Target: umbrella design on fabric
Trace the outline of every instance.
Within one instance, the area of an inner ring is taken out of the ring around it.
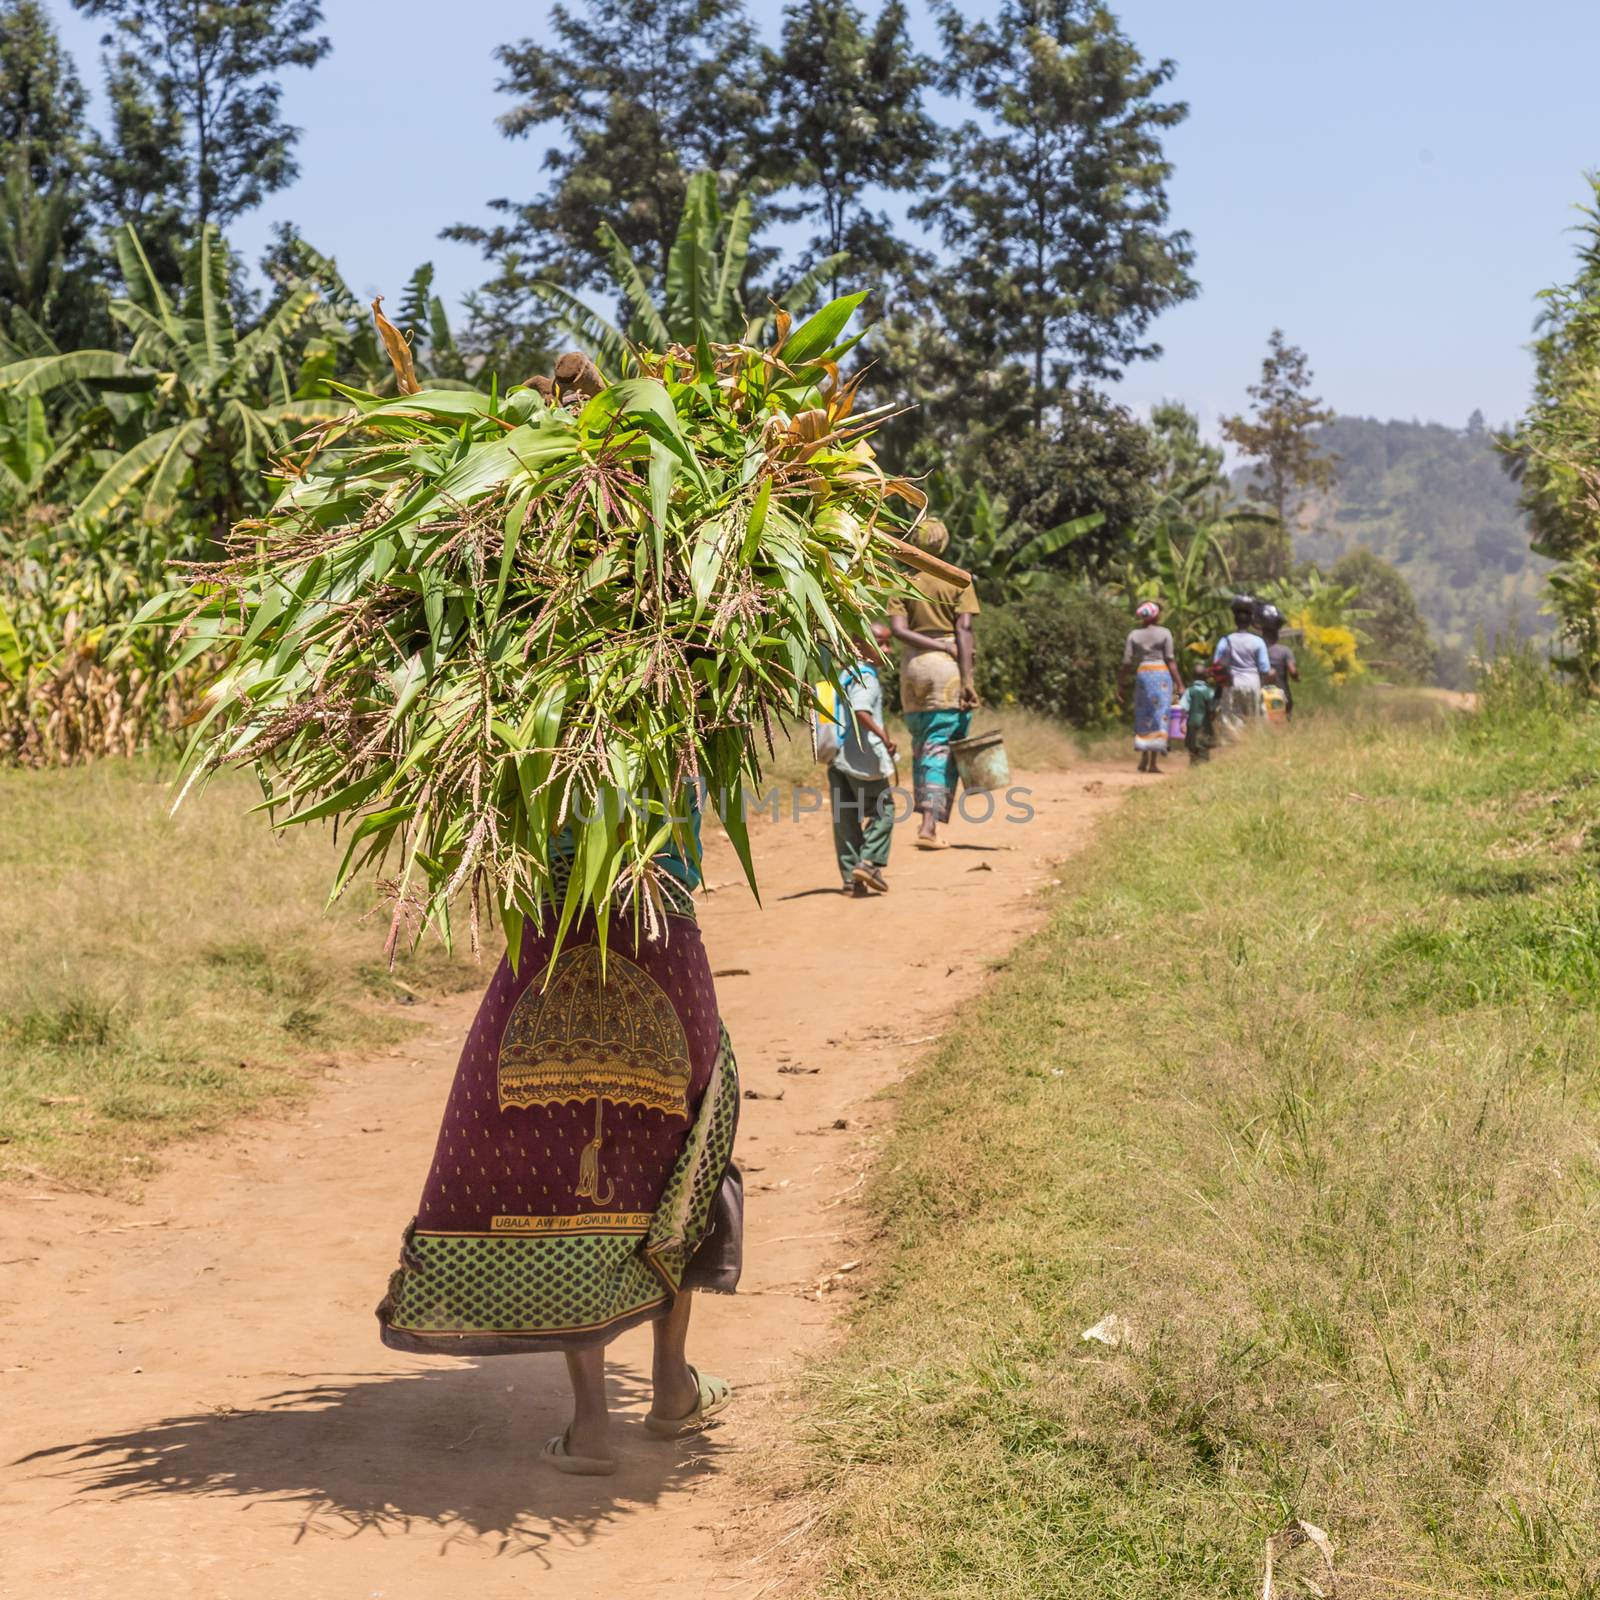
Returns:
[[[602,1195],[599,1164],[605,1103],[634,1104],[686,1119],[692,1069],[684,1026],[665,991],[640,966],[613,952],[604,964],[597,946],[587,945],[563,950],[542,993],[531,987],[517,1001],[504,1029],[498,1060],[498,1094],[501,1110],[595,1100],[595,1133],[581,1160],[576,1195],[605,1207],[615,1191],[607,1181]]]

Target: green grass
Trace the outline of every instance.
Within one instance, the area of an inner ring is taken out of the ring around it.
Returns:
[[[221,780],[170,818],[171,792],[153,765],[112,762],[72,771],[0,771],[0,1040],[0,1177],[46,1174],[93,1188],[122,1188],[154,1169],[159,1147],[269,1104],[305,1094],[332,1053],[394,1043],[412,1031],[404,1001],[482,981],[482,971],[429,945],[390,974],[381,956],[387,922],[352,902],[323,914],[333,846],[325,833],[276,841],[260,816],[247,815],[256,793],[244,779]]]
[[[902,1092],[898,1121],[871,1188],[876,1273],[840,1353],[812,1375],[796,1472],[823,1519],[826,1593],[875,1596],[1176,1597],[1259,1593],[1263,1538],[1293,1514],[1329,1529],[1347,1596],[1600,1596],[1600,1288],[1594,1232],[1600,1201],[1600,721],[1563,714],[1469,718],[1406,700],[1346,721],[1326,716],[1134,800],[1066,879],[1049,927],[1006,963],[991,991]],[[1080,1335],[1111,1312],[1133,1326],[1131,1347],[1109,1350]]]

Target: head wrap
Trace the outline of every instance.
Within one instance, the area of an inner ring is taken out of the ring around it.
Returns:
[[[1158,618],[1161,612],[1161,606],[1156,601],[1148,601],[1138,606],[1135,616],[1142,621],[1152,622]]]
[[[918,547],[930,554],[939,555],[947,548],[949,541],[949,532],[944,522],[936,518],[927,518],[914,531],[914,540]]]

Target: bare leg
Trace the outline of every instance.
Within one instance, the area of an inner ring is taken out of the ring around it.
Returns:
[[[565,1357],[574,1394],[574,1415],[567,1432],[568,1448],[573,1455],[609,1458],[612,1454],[609,1416],[606,1389],[605,1350],[601,1345],[567,1352]]]
[[[682,1290],[677,1294],[669,1314],[652,1325],[654,1334],[652,1415],[665,1420],[682,1418],[694,1411],[699,1399],[699,1389],[686,1360],[686,1343],[693,1302],[693,1290]]]

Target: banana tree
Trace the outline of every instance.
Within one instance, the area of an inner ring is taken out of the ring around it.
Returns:
[[[35,497],[59,472],[69,458],[70,442],[64,446],[54,438],[41,396],[33,395],[19,401],[0,392],[0,506],[14,505]]]
[[[109,456],[73,511],[79,525],[104,523],[137,502],[140,516],[149,523],[166,524],[181,505],[194,510],[203,528],[216,540],[262,499],[262,467],[296,432],[348,410],[345,401],[297,397],[295,376],[300,341],[322,302],[317,287],[304,281],[292,287],[257,325],[243,333],[236,327],[229,294],[232,259],[215,225],[203,226],[186,257],[182,297],[176,305],[162,288],[133,226],[119,228],[113,239],[127,294],[109,308],[130,337],[129,350],[87,349],[29,357],[0,367],[0,394],[17,404],[77,383],[101,394],[132,394],[138,402],[97,440],[80,430],[75,454],[99,464],[109,442]]]
[[[1108,587],[1125,598],[1131,609],[1144,600],[1158,600],[1163,608],[1162,622],[1171,629],[1180,651],[1188,658],[1204,653],[1227,628],[1232,585],[1225,544],[1233,522],[1227,514],[1196,521],[1184,515],[1180,497],[1166,496],[1136,530],[1134,543]]]
[[[1091,513],[1036,534],[1008,519],[1005,501],[991,496],[981,481],[968,482],[946,468],[934,472],[929,483],[930,506],[934,515],[944,521],[951,535],[952,558],[971,573],[984,598],[996,604],[1017,598],[1048,577],[1050,558],[1105,523],[1104,513]]]
[[[376,336],[369,306],[350,289],[334,258],[323,254],[296,233],[284,229],[265,265],[278,287],[280,300],[307,283],[319,290],[322,301],[313,314],[297,371],[296,398],[320,398],[333,380],[342,380],[364,391],[387,395],[396,393],[394,372]],[[425,263],[416,269],[402,294],[397,323],[411,343],[415,371],[434,388],[465,387],[466,370],[442,299],[433,290],[434,265]]]
[[[610,224],[602,223],[597,231],[626,314],[626,331],[610,322],[572,292],[548,280],[534,281],[530,290],[554,311],[562,327],[589,350],[603,370],[624,371],[632,345],[663,349],[674,343],[692,346],[702,338],[710,343],[760,345],[767,342],[777,324],[774,311],[748,314],[742,292],[754,225],[754,203],[749,193],[741,196],[730,211],[723,213],[714,172],[701,171],[689,180],[683,214],[670,252],[661,296],[658,300],[645,269],[635,262]],[[843,253],[829,256],[772,298],[798,316],[822,296],[847,259]]]
[[[1361,640],[1366,639],[1356,624],[1372,617],[1375,612],[1360,605],[1360,586],[1356,584],[1341,584],[1325,577],[1316,566],[1306,566],[1295,577],[1276,581],[1260,588],[1260,597],[1276,605],[1285,616],[1303,618],[1319,628],[1347,628]]]

